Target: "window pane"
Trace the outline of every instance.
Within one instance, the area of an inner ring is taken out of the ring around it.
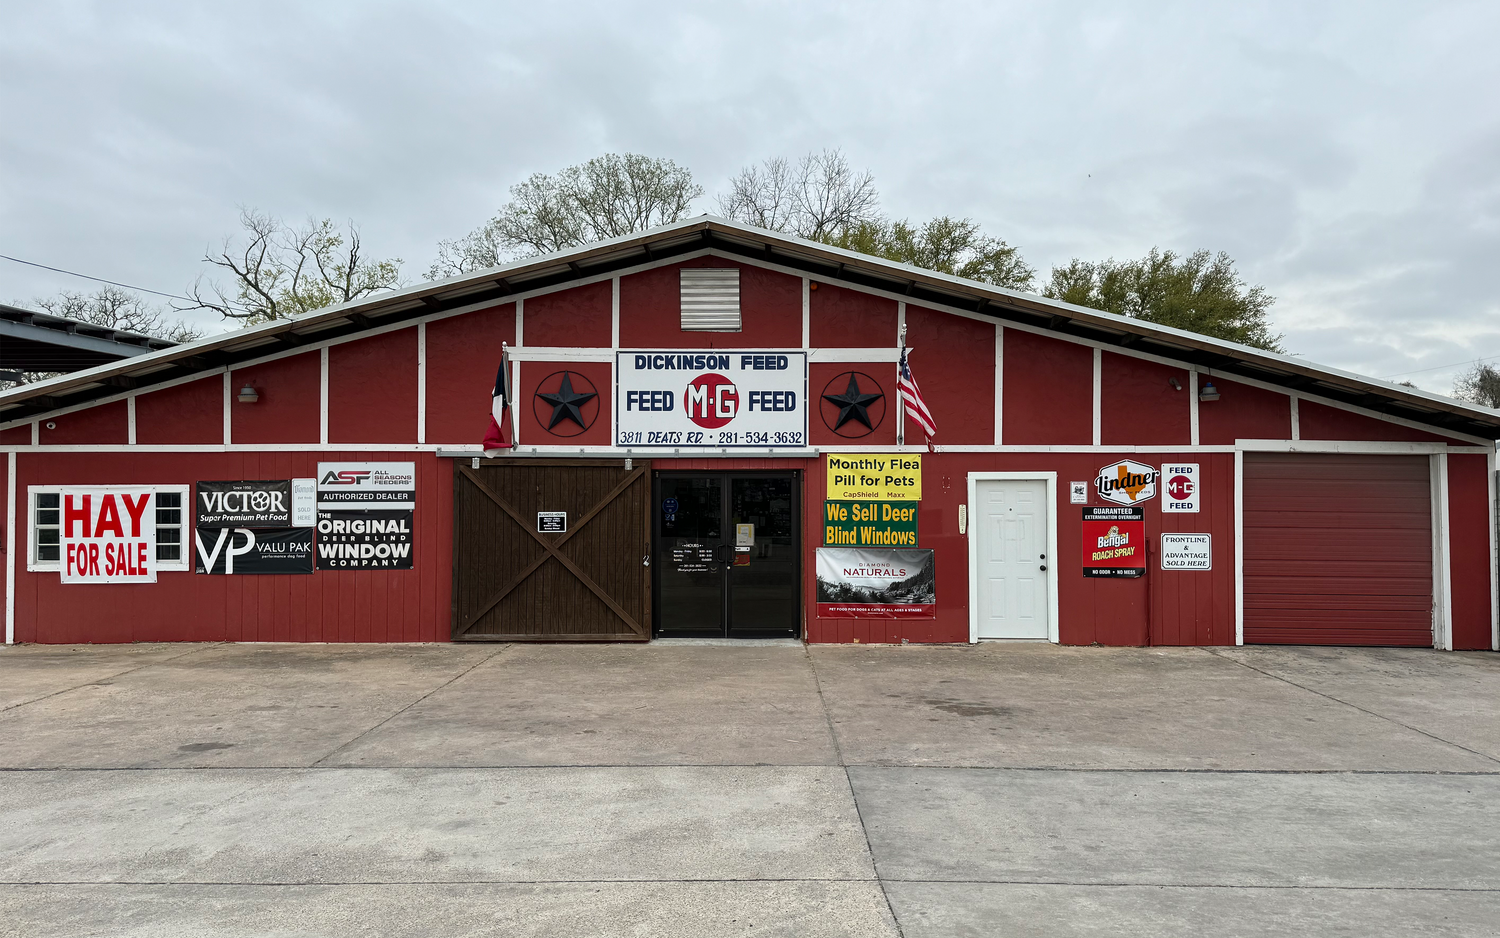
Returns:
[[[181,523],[181,508],[158,508],[156,514],[156,523],[159,525],[175,525]]]
[[[157,495],[157,503],[158,507],[181,507],[181,492],[159,492]]]
[[[56,508],[60,507],[60,493],[38,493],[36,496],[38,508]]]
[[[58,526],[60,523],[60,510],[55,509],[39,509],[37,512],[37,524],[44,525]]]
[[[159,544],[178,544],[181,540],[181,529],[177,527],[158,527],[156,533],[156,539]]]
[[[174,544],[166,544],[158,543],[156,550],[156,557],[158,561],[175,561],[181,559],[181,549],[180,545]]]
[[[37,559],[42,562],[57,561],[60,559],[60,548],[56,545],[52,546],[39,546],[37,549]]]
[[[38,545],[58,545],[60,542],[60,531],[56,528],[38,528],[36,532],[37,538]]]

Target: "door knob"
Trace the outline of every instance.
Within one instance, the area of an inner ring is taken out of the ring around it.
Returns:
[[[1046,571],[1047,569],[1048,568],[1044,565],[1040,565],[1039,569],[1042,571]]]

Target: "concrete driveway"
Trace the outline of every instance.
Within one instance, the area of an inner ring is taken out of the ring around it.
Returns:
[[[1053,646],[889,647],[658,643],[647,646],[360,646],[248,645],[24,646],[0,650],[0,935],[759,936],[1008,936],[1493,935],[1500,931],[1500,656],[1407,650],[1058,648]]]

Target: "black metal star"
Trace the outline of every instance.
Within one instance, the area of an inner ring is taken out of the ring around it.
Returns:
[[[569,371],[564,373],[560,388],[557,393],[536,393],[539,398],[553,405],[553,411],[548,427],[549,431],[564,419],[572,420],[581,429],[586,429],[580,406],[598,395],[594,392],[576,393],[573,388]]]
[[[857,420],[870,430],[874,429],[867,411],[869,405],[885,396],[879,393],[867,394],[861,392],[855,374],[851,372],[848,387],[843,395],[822,394],[822,398],[840,407],[840,412],[834,428],[835,432],[851,419]]]

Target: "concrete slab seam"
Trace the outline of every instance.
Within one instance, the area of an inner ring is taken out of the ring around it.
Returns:
[[[1284,683],[1371,716],[1391,723],[1436,741],[1500,765],[1500,758],[1475,750],[1398,720],[1326,693],[1228,656],[1223,655],[1213,649],[1205,649],[1215,656],[1227,660],[1267,677]]]
[[[879,887],[898,938],[903,938],[904,930],[875,862],[873,845],[853,783],[846,766],[839,739],[826,700],[815,660],[804,644],[804,653],[813,677],[820,704],[836,755],[843,770],[847,789],[864,837],[872,874]]]
[[[455,675],[447,681],[433,688],[424,694],[390,714],[384,719],[369,727],[337,747],[324,756],[309,764],[308,768],[316,768],[341,751],[347,748],[408,710],[425,700],[433,694],[449,686],[474,670],[513,648],[513,644],[504,644],[494,652]]]
[[[130,668],[48,694],[5,707],[0,707],[0,714],[39,702],[89,686],[95,685],[104,680],[109,680],[152,667],[230,644],[230,643],[219,642],[200,645],[182,653],[166,658],[156,660]]]

